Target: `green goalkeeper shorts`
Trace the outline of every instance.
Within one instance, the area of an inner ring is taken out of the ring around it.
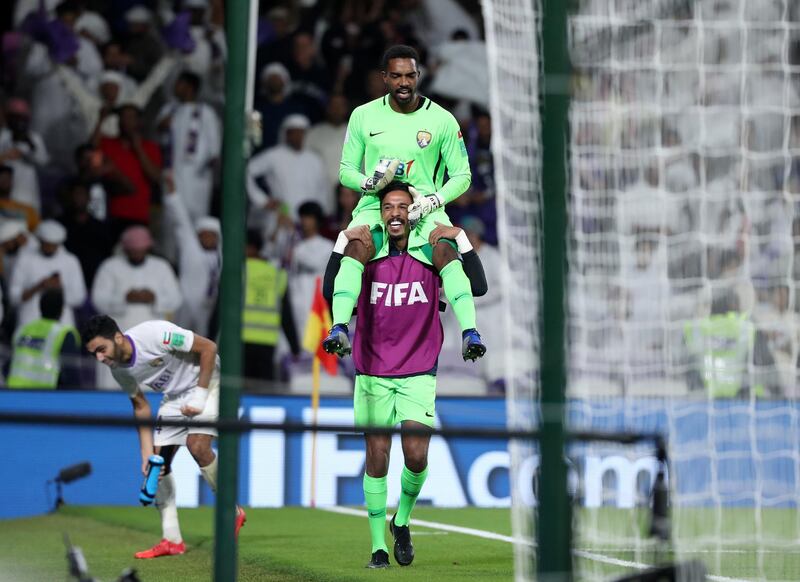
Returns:
[[[434,426],[435,407],[436,376],[427,374],[398,378],[379,377],[360,374],[356,376],[354,395],[354,416],[356,426],[369,426],[392,427],[401,422],[410,420],[432,427]]]
[[[408,251],[411,256],[427,265],[432,265],[432,248],[429,242],[429,236],[436,227],[436,221],[447,226],[453,226],[443,207],[439,208],[423,218],[414,230],[409,235]],[[385,226],[382,222],[380,208],[367,207],[355,212],[348,228],[364,225],[368,225],[373,233],[373,239],[376,245],[376,254],[373,260],[387,256],[389,251],[388,244],[388,239],[385,235]],[[453,247],[457,249],[455,243],[446,239]]]

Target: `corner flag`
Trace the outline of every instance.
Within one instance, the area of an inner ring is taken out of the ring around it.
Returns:
[[[328,306],[321,290],[321,277],[317,277],[310,315],[309,315],[303,337],[303,348],[314,355],[314,359],[319,361],[323,368],[331,375],[337,375],[337,360],[336,355],[325,352],[321,345],[332,324]]]

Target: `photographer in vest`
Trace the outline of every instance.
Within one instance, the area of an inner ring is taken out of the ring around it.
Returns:
[[[41,317],[18,328],[13,338],[13,354],[7,383],[9,388],[24,389],[34,389],[78,388],[80,383],[79,370],[81,344],[77,330],[72,324],[63,324],[59,322],[64,304],[64,297],[60,288],[51,288],[41,294],[39,303]]]

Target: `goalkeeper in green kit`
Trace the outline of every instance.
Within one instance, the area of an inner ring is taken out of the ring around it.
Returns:
[[[419,75],[417,53],[413,48],[397,44],[388,49],[382,59],[382,72],[387,91],[386,95],[356,108],[350,118],[344,143],[339,174],[340,181],[344,186],[363,193],[347,229],[366,224],[373,231],[383,229],[379,199],[375,194],[395,179],[408,183],[414,200],[409,209],[410,233],[407,252],[413,257],[434,268],[441,278],[444,293],[452,307],[462,330],[462,356],[473,361],[483,355],[486,349],[476,327],[475,307],[469,281],[464,271],[453,241],[442,240],[433,246],[428,241],[430,233],[440,224],[452,226],[443,206],[464,193],[472,181],[466,149],[458,123],[451,113],[415,91]],[[329,262],[328,273],[339,271],[330,290],[330,277],[326,277],[326,296],[332,296],[333,326],[323,342],[325,351],[343,356],[351,352],[347,326],[361,291],[363,271],[367,262],[382,257],[381,250],[374,251],[360,239],[349,240],[341,232]]]

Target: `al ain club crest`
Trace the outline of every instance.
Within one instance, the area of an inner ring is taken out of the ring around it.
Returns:
[[[418,131],[416,138],[418,146],[423,149],[431,143],[432,135],[430,132],[423,130]]]

